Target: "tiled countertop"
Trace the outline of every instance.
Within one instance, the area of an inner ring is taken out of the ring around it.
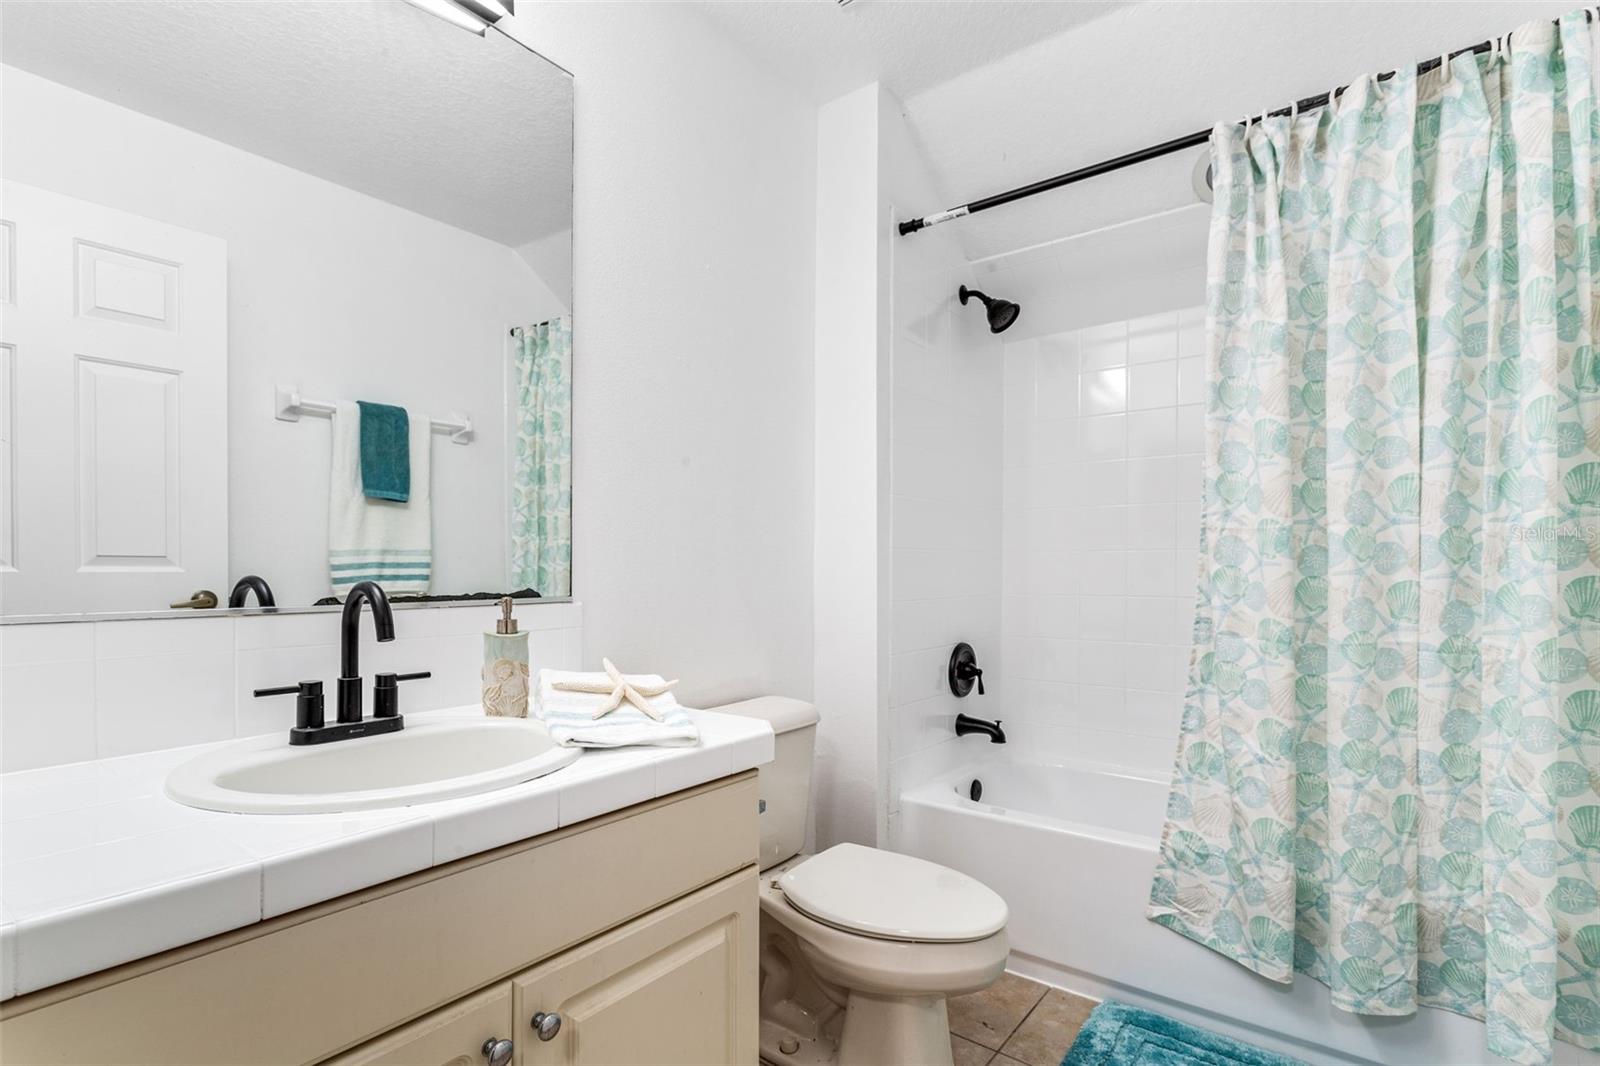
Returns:
[[[586,751],[575,763],[546,777],[482,795],[390,810],[327,815],[235,815],[196,810],[167,799],[162,789],[169,769],[219,744],[204,745],[0,775],[0,1000],[247,925],[356,890],[761,765],[773,757],[773,734],[765,721],[696,710],[703,741],[698,747]],[[477,712],[476,708],[415,715],[418,719]]]

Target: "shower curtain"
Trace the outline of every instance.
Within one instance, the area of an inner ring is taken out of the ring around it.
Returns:
[[[1600,417],[1597,184],[1600,150],[1590,32],[1583,13],[1515,30],[1508,51],[1456,58],[1445,72],[1358,81],[1332,109],[1215,129],[1216,195],[1209,251],[1207,460],[1198,605],[1179,750],[1149,917],[1278,982],[1302,972],[1329,985],[1336,1005],[1361,1014],[1402,1015],[1432,1005],[1486,1020],[1488,1049],[1518,1063],[1548,1063],[1552,1038],[1600,1047]]]
[[[532,587],[545,597],[571,594],[571,377],[572,339],[570,321],[559,316],[545,323],[518,329],[514,335],[511,504],[512,582],[517,587]]]

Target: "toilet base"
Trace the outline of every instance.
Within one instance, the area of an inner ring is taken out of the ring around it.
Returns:
[[[953,1066],[945,997],[886,997],[852,991],[849,997],[839,1043],[838,1066],[881,1066],[886,1063],[905,1063],[920,1066]]]
[[[953,1066],[945,999],[938,997],[895,998],[852,993],[843,1014],[843,1025],[835,1039],[824,1029],[804,1033],[764,1018],[760,1028],[760,1058],[764,1066],[884,1066],[889,1063],[906,1066]]]

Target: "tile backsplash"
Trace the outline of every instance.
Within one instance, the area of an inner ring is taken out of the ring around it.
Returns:
[[[295,711],[292,697],[254,699],[253,689],[316,678],[324,681],[330,719],[339,664],[339,613],[333,612],[0,626],[0,773],[289,729]],[[361,670],[368,688],[376,672],[431,670],[432,678],[405,684],[401,711],[421,711],[478,702],[483,630],[492,628],[499,609],[486,606],[405,609],[395,612],[396,641],[377,644],[369,617],[361,620]],[[576,668],[581,660],[581,604],[519,605],[517,613],[522,628],[530,632],[530,660],[537,667]]]
[[[1005,345],[1004,481],[1002,567],[1005,700],[1015,733],[1035,750],[1162,772],[1170,769],[1186,676],[1199,537],[1205,344],[1202,307],[1085,327]]]

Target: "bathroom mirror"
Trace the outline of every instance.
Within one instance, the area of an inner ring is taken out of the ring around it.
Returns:
[[[224,610],[239,578],[258,574],[282,611],[313,607],[355,574],[399,580],[398,591],[453,597],[531,589],[546,597],[570,596],[573,83],[568,73],[494,28],[478,37],[401,1],[212,3],[142,0],[102,3],[22,1],[0,4],[3,117],[0,139],[0,613],[7,620]],[[335,415],[356,400],[406,409],[411,433],[383,409]],[[401,488],[373,504],[374,484],[400,475]]]

